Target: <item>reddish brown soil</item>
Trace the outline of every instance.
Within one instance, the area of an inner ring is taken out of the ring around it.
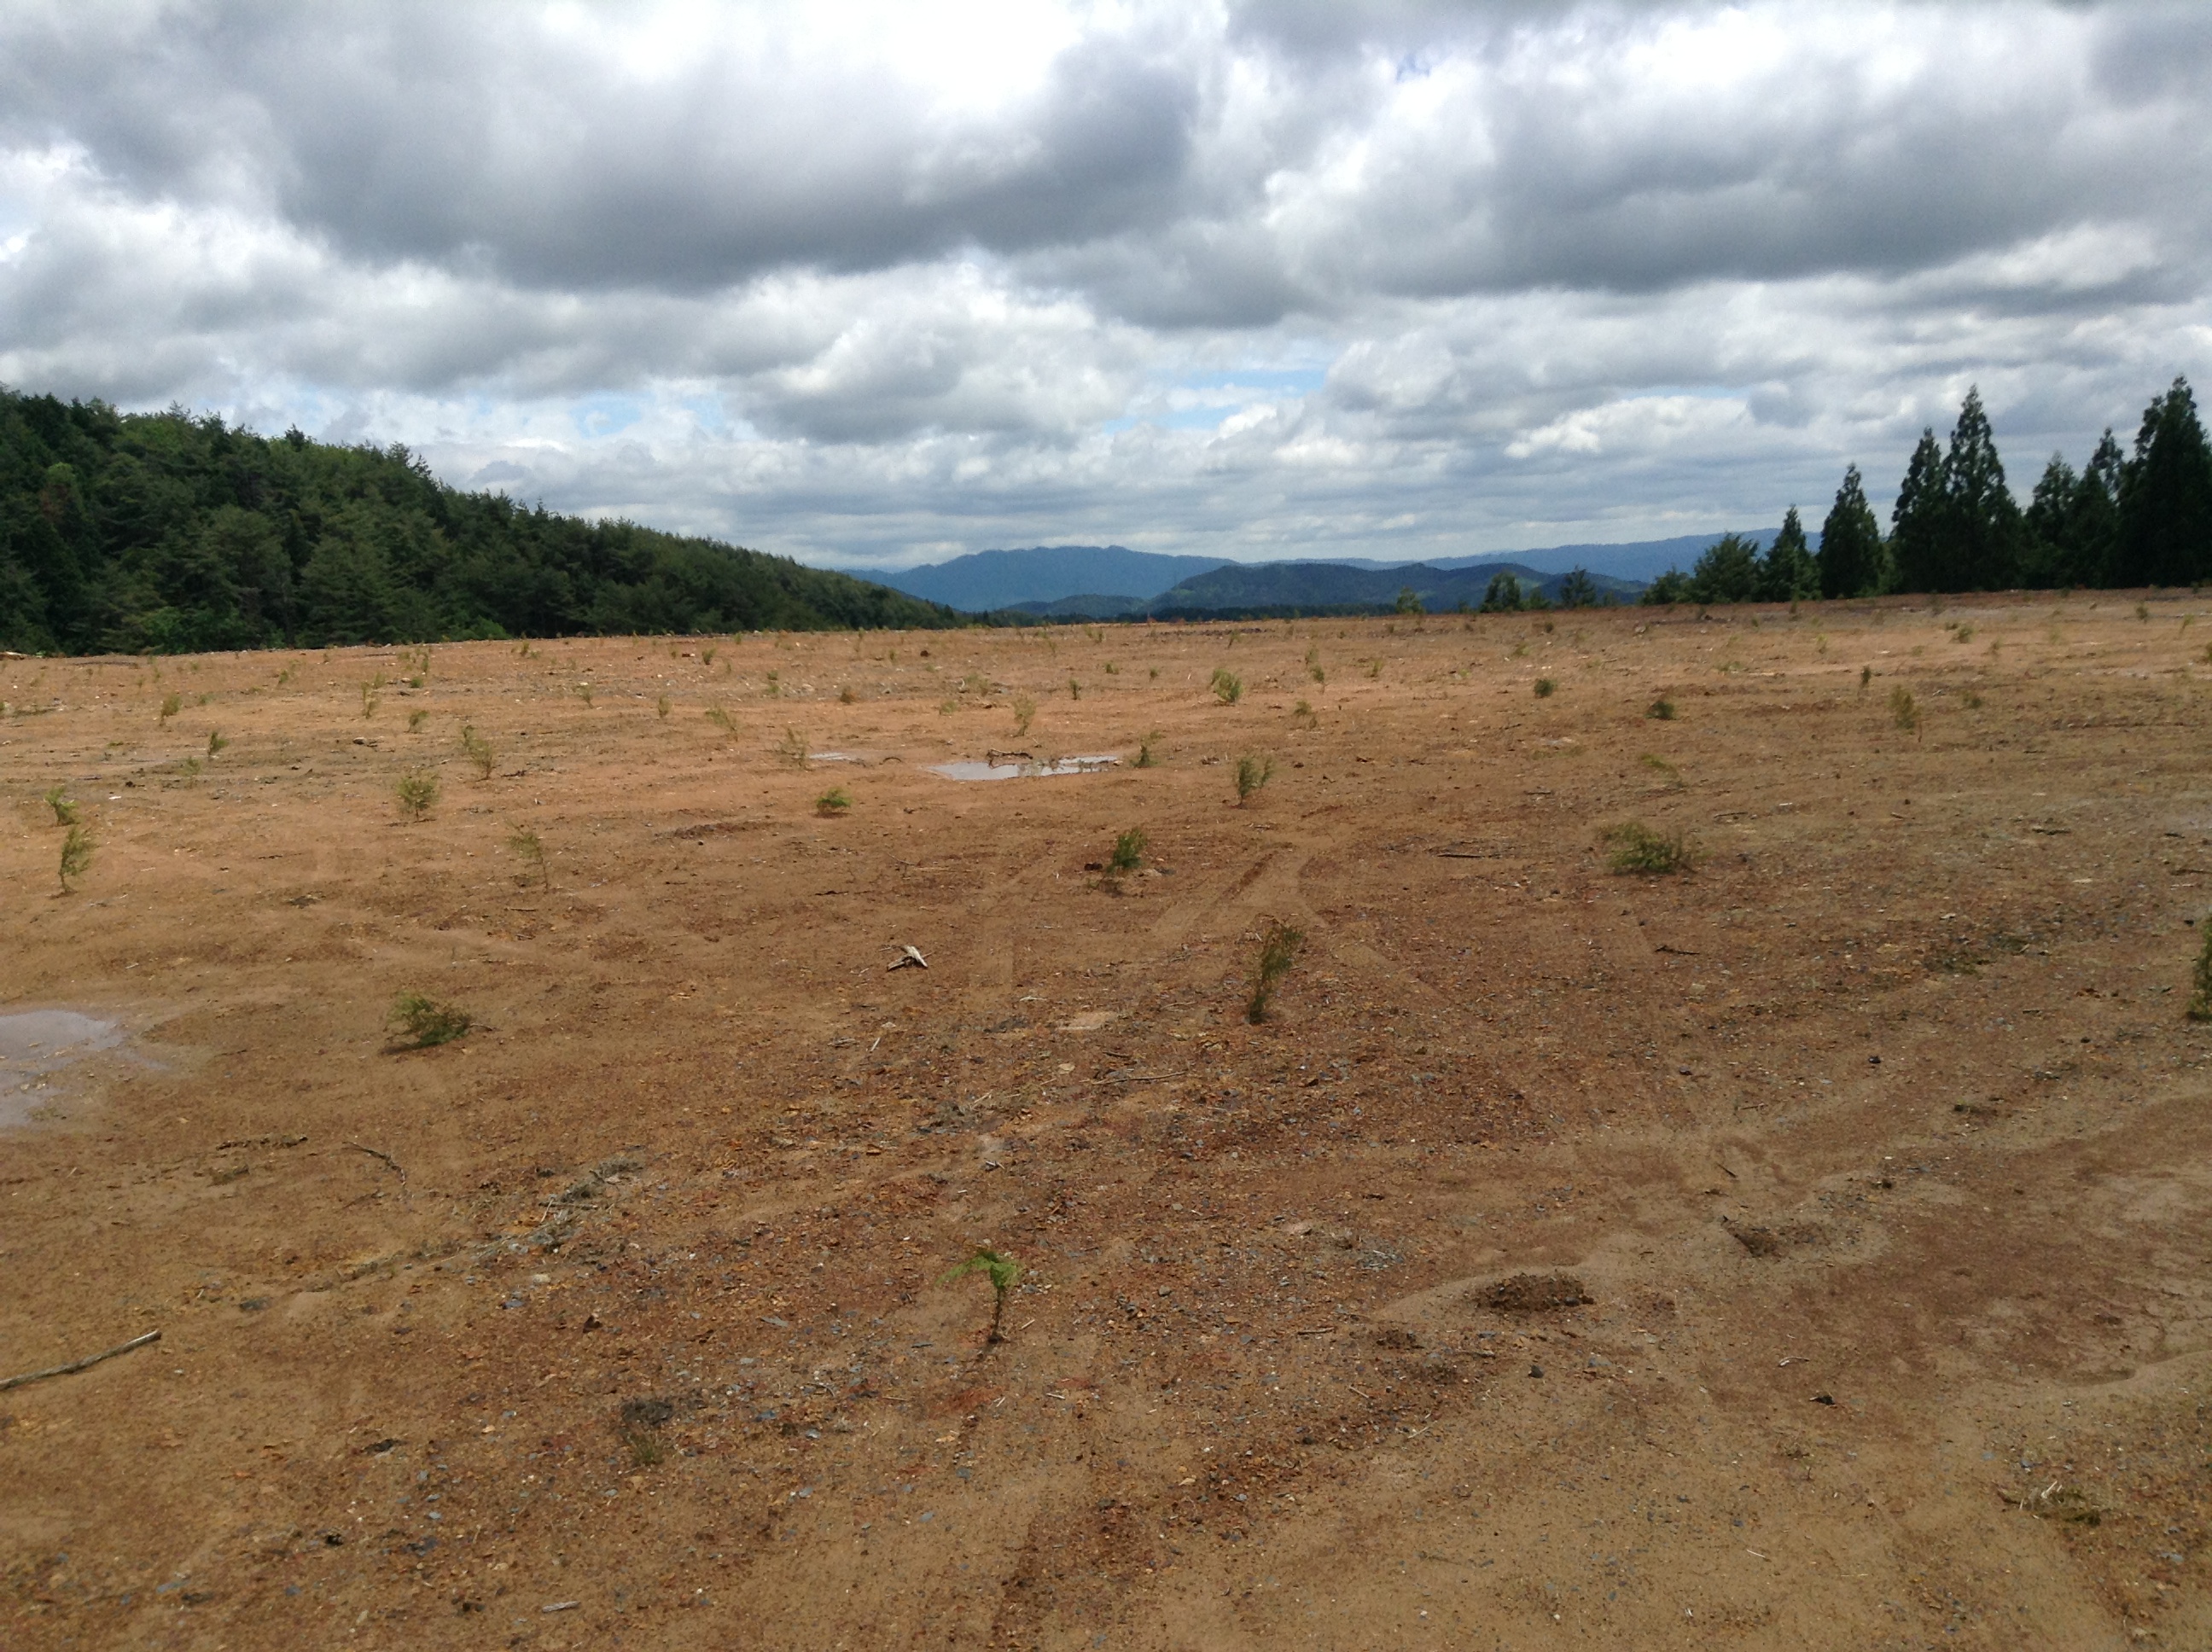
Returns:
[[[2212,628],[2198,599],[1748,610],[885,636],[617,641],[181,660],[0,661],[0,1012],[72,1008],[120,1023],[126,1046],[9,1088],[0,1364],[28,1371],[160,1329],[158,1345],[0,1395],[0,1636],[9,1647],[2200,1647],[2212,1643],[2212,1027],[2184,1019],[2212,879]],[[952,783],[924,765],[998,749],[1133,755],[1150,734],[1158,767],[991,784]],[[1630,817],[1694,840],[1692,872],[1609,875],[1598,832]],[[410,990],[465,1008],[477,1029],[441,1048],[398,1050],[388,1012]],[[1306,937],[1265,1025],[1243,1018],[1261,928],[1279,920]],[[73,894],[57,895],[53,782],[77,800],[100,847]],[[1025,1266],[992,1347],[988,1283],[940,1276],[986,1242]],[[1148,868],[1113,885],[1091,868],[1130,826],[1150,834]],[[403,822],[395,784],[426,768],[443,787],[426,821]],[[1241,754],[1273,755],[1273,782],[1232,807]],[[866,764],[782,762],[787,729]],[[462,754],[465,723],[495,750],[488,780]],[[1241,704],[1207,692],[1216,666],[1242,675]],[[538,833],[550,884],[509,843]]]

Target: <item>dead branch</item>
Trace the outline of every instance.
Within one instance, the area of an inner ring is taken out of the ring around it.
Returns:
[[[100,1351],[70,1363],[0,1380],[0,1392],[51,1378],[77,1373],[110,1358],[160,1340],[163,1333],[155,1330]]]

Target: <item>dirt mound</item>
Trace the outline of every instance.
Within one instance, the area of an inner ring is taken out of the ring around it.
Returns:
[[[1480,1293],[1480,1301],[1492,1309],[1512,1314],[1562,1309],[1595,1303],[1580,1277],[1565,1272],[1543,1274],[1523,1272],[1497,1281]]]

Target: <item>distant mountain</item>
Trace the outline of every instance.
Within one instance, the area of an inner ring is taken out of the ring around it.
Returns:
[[[1182,582],[1145,606],[1155,616],[1219,612],[1247,613],[1390,608],[1407,589],[1429,612],[1479,607],[1494,574],[1510,573],[1526,591],[1534,587],[1555,602],[1565,576],[1516,562],[1492,561],[1450,568],[1420,563],[1375,569],[1342,563],[1289,562],[1225,565]],[[1636,601],[1643,586],[1607,575],[1590,575],[1601,596],[1619,604]]]
[[[1723,536],[1712,532],[1642,542],[1573,544],[1509,553],[1516,561],[1549,573],[1564,573],[1577,566],[1625,580],[1647,583],[1672,566],[1688,571],[1700,554]],[[1490,565],[1497,560],[1494,553],[1490,557],[1430,558],[1429,565],[1443,570]],[[1778,530],[1769,528],[1740,532],[1740,537],[1756,544],[1763,550],[1771,544]],[[1816,550],[1820,538],[1817,529],[1808,529],[1808,538]]]
[[[890,572],[870,570],[866,576],[901,592],[970,612],[984,612],[1083,596],[1110,596],[1146,600],[1187,578],[1221,566],[1226,559],[1138,552],[1123,547],[1065,545],[976,552],[942,562]]]

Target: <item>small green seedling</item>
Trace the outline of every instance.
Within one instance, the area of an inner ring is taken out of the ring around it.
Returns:
[[[489,742],[470,725],[465,725],[460,732],[460,743],[465,755],[477,770],[479,780],[489,780],[495,765],[495,751]]]
[[[507,842],[509,847],[538,878],[550,892],[550,872],[542,840],[532,829],[518,827],[510,834]]]
[[[718,703],[708,708],[704,714],[706,719],[721,730],[726,735],[734,738],[738,732],[734,720],[725,707]]]
[[[1140,744],[1139,752],[1133,764],[1133,768],[1145,768],[1158,766],[1159,759],[1155,756],[1153,749],[1161,738],[1159,731],[1152,731]]]
[[[1239,806],[1243,806],[1268,782],[1273,771],[1273,760],[1247,756],[1238,758],[1235,776],[1235,782]]]
[[[1148,846],[1148,835],[1142,828],[1133,828],[1118,835],[1106,866],[1109,875],[1118,876],[1135,871],[1140,867]]]
[[[660,719],[665,720],[671,714],[672,704],[670,697],[664,694],[658,697],[656,703],[656,714]]]
[[[590,708],[593,703],[593,687],[589,682],[584,682],[575,684],[574,692],[586,708]]]
[[[805,735],[794,727],[788,727],[775,749],[775,754],[781,761],[796,768],[805,771],[809,762],[809,744]]]
[[[1652,701],[1646,710],[1645,714],[1648,719],[1658,720],[1674,720],[1676,714],[1674,701],[1662,694]]]
[[[848,793],[841,788],[833,787],[817,798],[814,805],[817,814],[824,817],[836,817],[841,816],[852,806],[852,800]]]
[[[1014,718],[1017,736],[1026,736],[1036,711],[1036,701],[1024,692],[1014,695],[1010,704]]]
[[[79,818],[76,804],[65,797],[64,785],[57,784],[45,793],[44,800],[52,811],[56,825],[67,826],[76,824]]]
[[[396,793],[403,811],[410,821],[420,821],[436,803],[439,794],[437,777],[427,771],[415,771],[405,775],[397,783]]]
[[[81,878],[88,867],[97,842],[82,825],[70,824],[59,852],[58,873],[61,891],[64,894],[70,892],[71,879]]]
[[[1020,1264],[1010,1254],[987,1247],[978,1247],[967,1259],[946,1272],[940,1283],[950,1284],[973,1273],[983,1273],[994,1290],[994,1312],[986,1340],[987,1345],[995,1345],[1005,1340],[1001,1329],[1006,1299],[1023,1272]]]
[[[230,742],[218,732],[210,731],[208,738],[207,749],[207,756],[211,759],[226,748]]]
[[[1889,705],[1894,724],[1901,731],[1917,733],[1921,714],[1916,699],[1909,689],[1899,683],[1893,687],[1889,696]]]
[[[170,693],[161,701],[156,725],[163,726],[180,711],[182,707],[181,695],[176,693]]]
[[[1633,819],[1605,829],[1601,836],[1611,851],[1607,859],[1608,869],[1616,874],[1657,876],[1690,870],[1694,865],[1695,851],[1680,831],[1662,834]]]
[[[417,708],[409,712],[407,726],[410,733],[419,732],[422,726],[427,720],[429,714],[428,709]]]
[[[1310,728],[1317,726],[1318,720],[1317,716],[1309,701],[1301,698],[1296,703],[1292,714],[1292,721],[1297,726]]]
[[[1294,963],[1304,938],[1301,930],[1272,920],[1264,933],[1255,966],[1254,987],[1246,1008],[1247,1021],[1256,1025],[1267,1019],[1274,993]]]
[[[465,1036],[474,1023],[469,1012],[416,992],[398,994],[389,1018],[398,1025],[411,1042],[409,1048],[427,1048],[449,1042]]]
[[[1654,754],[1644,754],[1639,759],[1640,763],[1657,774],[1668,790],[1681,789],[1685,784],[1678,768],[1669,762]]]
[[[1534,684],[1534,693],[1538,698],[1550,697],[1556,690],[1558,685],[1554,679],[1547,677],[1537,678]]]
[[[1243,692],[1243,684],[1239,677],[1224,668],[1215,668],[1210,681],[1210,689],[1223,705],[1234,705],[1240,701]]]
[[[1863,665],[1859,681],[1860,689],[1863,690],[1870,683],[1873,674],[1870,665]]]
[[[2185,1012],[2188,1019],[2197,1022],[2212,1022],[2212,916],[2209,916],[2203,923],[2206,932],[2203,948],[2194,967],[2192,981],[2193,993]]]

